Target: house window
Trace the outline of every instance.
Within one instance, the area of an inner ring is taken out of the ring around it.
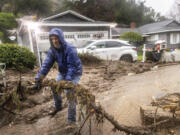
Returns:
[[[180,34],[178,33],[171,33],[170,36],[170,43],[173,44],[180,43]]]
[[[64,35],[65,39],[74,39],[74,35]]]
[[[157,34],[153,35],[152,35],[148,37],[147,36],[147,41],[155,41],[159,40],[159,35]]]
[[[80,34],[79,33],[78,38],[90,38],[90,34]]]
[[[40,38],[40,40],[49,40],[49,36],[43,35],[41,35]]]
[[[40,36],[40,40],[48,40],[50,38],[47,36]]]
[[[46,40],[49,40],[49,33],[41,33],[37,36],[39,36],[39,40],[44,40],[42,41]]]
[[[104,37],[104,33],[100,33],[96,34],[93,34],[93,38],[100,38]]]

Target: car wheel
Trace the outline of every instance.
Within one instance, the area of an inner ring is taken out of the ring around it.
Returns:
[[[125,55],[121,56],[120,61],[131,62],[133,61],[132,56],[127,54],[128,55]]]

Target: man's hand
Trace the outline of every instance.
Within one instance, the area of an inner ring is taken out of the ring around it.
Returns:
[[[35,80],[35,83],[32,87],[32,89],[36,90],[40,90],[41,89],[41,85],[43,80],[45,77],[44,75],[40,75],[39,79]]]
[[[36,90],[40,90],[41,89],[41,85],[40,81],[35,81],[35,83],[32,87],[32,89]]]

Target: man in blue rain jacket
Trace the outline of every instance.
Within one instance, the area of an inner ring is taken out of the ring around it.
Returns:
[[[35,87],[38,89],[40,85],[42,78],[44,78],[47,74],[52,66],[53,66],[54,62],[57,62],[58,64],[59,75],[58,76],[56,80],[58,82],[62,80],[71,81],[75,84],[77,84],[79,81],[82,74],[82,66],[80,58],[79,58],[75,47],[70,45],[65,41],[63,33],[61,29],[57,28],[53,28],[50,32],[49,35],[51,46],[49,50],[46,58],[43,63],[39,72],[35,78]],[[68,123],[71,123],[76,121],[76,105],[74,101],[68,101]],[[55,90],[52,90],[55,104],[55,108],[51,114],[53,115],[55,114],[62,109],[62,101],[61,96],[57,94]],[[66,94],[67,94],[73,91],[67,90],[66,89]]]

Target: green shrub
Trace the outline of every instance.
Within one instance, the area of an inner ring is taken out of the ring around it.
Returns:
[[[7,44],[7,42],[9,43],[14,42],[10,40],[9,37],[10,36],[7,30],[12,30],[12,29],[17,27],[17,22],[15,17],[12,13],[8,13],[0,12],[0,38],[3,43],[6,42]]]
[[[103,60],[99,58],[88,53],[84,53],[82,54],[78,54],[84,66],[85,65],[96,65],[101,63],[102,61]]]
[[[142,42],[143,40],[143,39],[142,35],[135,32],[127,32],[123,33],[120,37],[120,39],[126,40],[131,42],[138,43]]]
[[[15,69],[20,68],[18,69],[26,67],[27,68],[33,69],[36,63],[36,58],[35,56],[28,48],[19,46],[15,44],[0,44],[0,63],[6,63],[7,67],[10,68],[17,68]]]

